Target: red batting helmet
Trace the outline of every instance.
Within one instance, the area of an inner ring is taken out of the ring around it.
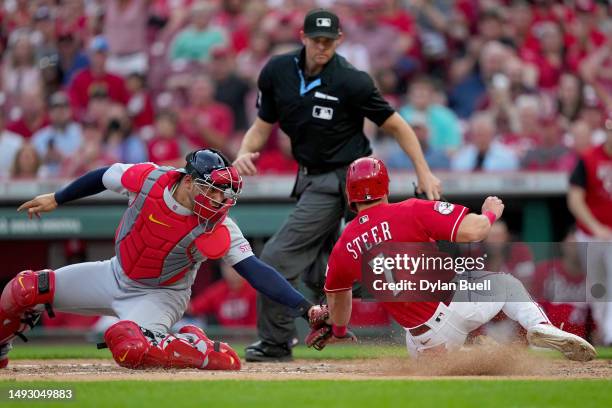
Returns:
[[[364,202],[376,200],[387,196],[389,192],[389,178],[387,170],[384,164],[381,160],[370,157],[366,157],[355,160],[348,168],[346,182],[346,188],[347,198],[351,209],[356,210],[354,204],[360,202]]]

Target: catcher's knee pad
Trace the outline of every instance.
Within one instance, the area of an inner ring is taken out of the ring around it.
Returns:
[[[26,340],[22,333],[29,328],[34,327],[40,316],[40,311],[36,306],[43,304],[52,318],[53,314],[51,307],[55,290],[55,280],[54,271],[50,270],[33,271],[27,270],[20,273],[10,281],[5,287],[0,298],[0,345],[6,343],[16,336],[21,337],[24,341]]]
[[[108,328],[104,335],[105,341],[117,363],[121,366],[134,369],[155,368],[204,368],[207,363],[208,348],[205,344],[193,343],[188,339],[181,338],[170,334],[163,334],[155,333],[139,326],[133,321],[121,321]]]

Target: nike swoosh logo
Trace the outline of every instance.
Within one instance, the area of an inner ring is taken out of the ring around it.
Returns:
[[[129,349],[127,350],[126,351],[123,356],[119,357],[119,361],[122,362],[124,362],[126,358],[128,353],[129,353]]]
[[[22,281],[23,281],[23,277],[21,276],[19,276],[18,279],[18,281],[20,285],[23,288],[21,289],[25,289],[25,287]]]
[[[431,338],[428,339],[424,341],[420,341],[421,345],[427,345],[431,340]]]
[[[151,222],[171,228],[171,226],[154,218],[153,214],[151,213],[148,218]]]

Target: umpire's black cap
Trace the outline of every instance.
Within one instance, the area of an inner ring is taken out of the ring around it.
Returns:
[[[310,38],[319,37],[324,37],[333,39],[337,39],[340,35],[340,24],[338,16],[332,12],[328,10],[320,8],[321,9],[315,9],[308,12],[305,17],[303,30],[305,35]]]

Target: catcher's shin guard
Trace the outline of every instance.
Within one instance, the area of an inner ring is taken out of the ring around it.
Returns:
[[[187,368],[208,369],[213,358],[215,369],[239,369],[239,358],[237,368],[233,368],[230,364],[223,365],[218,361],[224,361],[218,357],[221,351],[215,352],[215,344],[202,333],[203,337],[187,332],[175,335],[155,333],[139,326],[134,321],[120,321],[107,329],[104,335],[105,341],[117,363],[121,366],[134,369],[159,368]],[[228,363],[234,358],[229,356],[225,358]]]
[[[55,287],[55,278],[54,271],[48,270],[34,271],[28,270],[21,272],[6,285],[0,297],[0,346],[7,343],[17,336],[26,342],[23,332],[34,326],[40,317],[41,311],[38,305],[44,305],[50,316],[53,317],[51,306],[54,297]]]

